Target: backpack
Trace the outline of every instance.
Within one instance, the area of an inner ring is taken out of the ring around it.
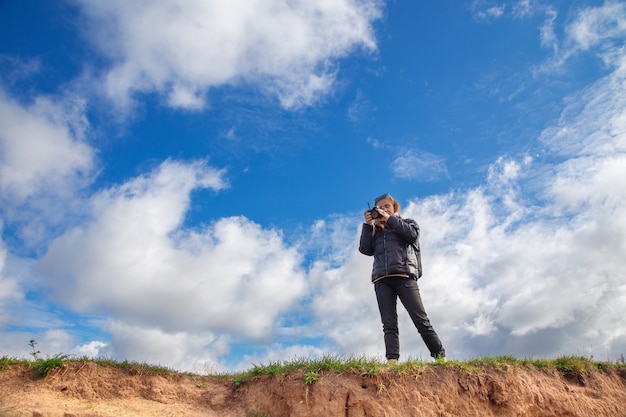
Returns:
[[[412,247],[416,257],[417,261],[417,270],[418,276],[417,274],[417,279],[421,278],[422,274],[422,270],[421,253],[419,242],[419,237],[417,240],[409,245]]]
[[[417,279],[421,278],[422,274],[421,249],[420,250],[419,237],[419,233],[420,231],[419,226],[416,221],[412,220],[410,220],[412,224],[414,224],[417,230],[417,231],[418,236],[415,241],[410,244],[416,257],[417,265]]]

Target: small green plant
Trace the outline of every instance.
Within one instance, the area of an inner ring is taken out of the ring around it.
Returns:
[[[45,360],[41,359],[37,360],[37,374],[43,377],[45,377],[53,370],[65,364],[69,359],[69,355],[63,354],[57,354],[52,357]]]
[[[237,374],[233,379],[233,383],[232,381],[234,387],[239,388],[245,382],[245,378],[244,375],[240,374]]]
[[[31,346],[32,350],[33,351],[29,354],[32,355],[35,361],[38,361],[40,358],[38,356],[41,352],[38,350],[36,350],[36,346],[37,342],[33,339],[32,338],[29,342],[29,346]]]
[[[307,371],[304,375],[304,380],[307,385],[312,385],[318,382],[320,377],[319,373],[314,371]]]
[[[33,356],[36,366],[36,371],[39,376],[46,377],[52,370],[65,364],[69,359],[70,355],[60,353],[46,359],[44,359],[39,356],[41,352],[36,349],[37,342],[33,339],[29,340],[29,345],[33,351],[29,354]]]

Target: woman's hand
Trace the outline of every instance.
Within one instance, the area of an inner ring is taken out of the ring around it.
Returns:
[[[380,214],[379,218],[382,218],[382,221],[387,221],[387,219],[391,216],[388,212],[383,209],[376,207],[376,211]]]

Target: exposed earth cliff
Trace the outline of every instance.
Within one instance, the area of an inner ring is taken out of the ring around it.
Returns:
[[[102,365],[91,361],[72,361],[52,370],[46,377],[38,376],[32,366],[22,364],[6,366],[0,373],[0,416],[15,417],[194,416],[251,417],[314,416],[334,417],[395,416],[463,416],[626,416],[626,367],[588,367],[583,370],[566,372],[529,366],[486,365],[478,369],[470,369],[455,363],[422,365],[409,368],[384,367],[372,374],[320,372],[315,381],[307,380],[305,370],[296,370],[282,376],[257,377],[240,381],[233,377],[200,376],[174,373],[155,374],[137,369]]]

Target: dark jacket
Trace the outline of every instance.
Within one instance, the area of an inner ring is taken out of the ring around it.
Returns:
[[[406,275],[415,280],[422,276],[419,243],[419,226],[413,219],[402,219],[396,216],[390,216],[384,229],[377,228],[375,234],[373,225],[363,224],[360,240],[359,251],[367,256],[374,256],[372,275],[372,281],[390,275]]]

